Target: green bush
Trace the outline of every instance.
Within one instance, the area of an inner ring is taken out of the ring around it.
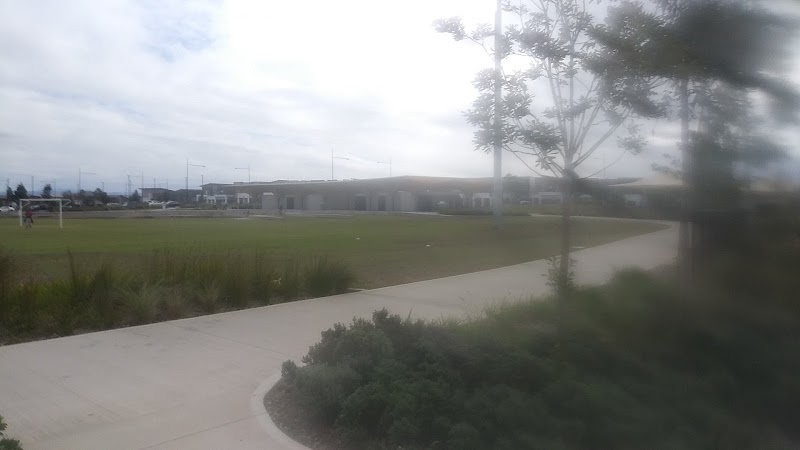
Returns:
[[[12,439],[5,436],[5,432],[7,425],[3,419],[0,415],[0,450],[22,450],[18,440]]]
[[[751,269],[749,275],[727,268],[744,279],[735,283],[749,286],[698,291],[690,301],[680,297],[672,284],[638,270],[619,273],[607,286],[569,290],[566,297],[561,332],[556,334],[558,310],[552,298],[488,309],[482,318],[463,323],[415,321],[377,311],[370,320],[356,319],[348,326],[339,324],[322,333],[322,339],[309,349],[302,368],[290,362],[284,363],[283,380],[294,386],[298,402],[331,427],[353,448],[640,448],[795,448],[800,441],[796,424],[800,422],[800,340],[800,308],[788,288],[798,286],[799,257],[760,262],[771,276]]]

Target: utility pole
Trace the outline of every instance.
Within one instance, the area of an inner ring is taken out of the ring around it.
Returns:
[[[501,54],[502,32],[501,16],[502,14],[502,0],[497,0],[496,5],[495,24],[494,47],[495,66],[494,107],[494,174],[492,198],[492,205],[495,230],[502,228],[502,204],[503,200],[502,187],[502,126],[501,122],[502,86],[502,58]]]
[[[75,194],[79,194],[81,190],[81,181],[82,175],[97,175],[96,173],[90,172],[83,172],[79,167],[78,174],[78,178],[77,193]]]
[[[201,167],[205,168],[205,165],[191,164],[190,165],[189,160],[187,155],[186,162],[186,176],[185,180],[186,198],[186,202],[188,205],[189,201],[189,189],[188,185],[189,175],[189,168],[190,166],[197,167]]]
[[[31,185],[30,196],[33,196],[34,194],[34,177],[32,174],[31,179]]]

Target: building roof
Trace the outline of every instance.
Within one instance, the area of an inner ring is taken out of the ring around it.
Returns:
[[[680,188],[684,186],[683,181],[672,175],[660,172],[631,182],[612,185],[609,187],[617,187],[649,189],[668,188]]]
[[[349,190],[358,189],[383,189],[395,191],[449,191],[463,189],[490,192],[492,184],[492,178],[467,178],[445,177],[411,176],[392,177],[365,179],[356,179],[336,181],[324,180],[310,180],[306,181],[294,180],[280,180],[271,182],[253,183],[236,183],[225,187],[229,190],[259,188],[264,188],[265,193],[269,188],[284,187],[293,187],[305,189],[314,189],[322,187],[331,190],[345,189]]]

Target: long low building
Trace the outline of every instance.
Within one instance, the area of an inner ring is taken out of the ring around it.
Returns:
[[[279,181],[263,183],[236,183],[222,187],[222,191],[237,203],[258,203],[265,209],[310,210],[400,211],[404,212],[423,211],[433,211],[440,207],[455,208],[491,208],[491,198],[492,178],[459,178],[408,176],[359,180],[327,181]]]

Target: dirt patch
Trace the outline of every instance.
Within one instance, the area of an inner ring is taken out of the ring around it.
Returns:
[[[281,380],[267,393],[264,399],[264,404],[267,412],[277,428],[294,440],[314,450],[344,450],[348,448],[341,442],[332,429],[325,424],[313,419],[312,415],[303,407],[298,400],[295,389]]]

